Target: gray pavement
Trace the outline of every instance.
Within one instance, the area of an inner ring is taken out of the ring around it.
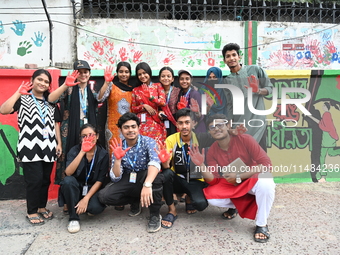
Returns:
[[[186,215],[183,202],[177,206],[179,216],[172,229],[162,229],[156,233],[150,234],[146,232],[148,210],[144,209],[141,215],[134,217],[128,217],[128,207],[123,211],[116,211],[113,207],[109,207],[100,215],[93,217],[81,214],[81,231],[75,234],[71,234],[67,232],[68,217],[63,215],[55,200],[49,201],[48,206],[55,214],[55,218],[41,226],[32,226],[25,221],[26,204],[24,200],[16,200],[0,201],[0,254],[166,254],[300,254],[327,254],[336,255],[340,254],[340,182],[330,182],[326,183],[278,184],[276,188],[276,197],[268,223],[271,234],[269,242],[265,244],[253,242],[254,221],[237,217],[231,221],[223,220],[220,216],[224,209],[210,206],[205,211],[192,215]],[[167,209],[164,205],[161,210],[163,217],[166,213]]]

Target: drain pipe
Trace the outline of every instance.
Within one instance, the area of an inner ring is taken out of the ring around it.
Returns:
[[[53,60],[53,41],[52,32],[53,26],[49,13],[48,13],[45,0],[42,0],[42,2],[45,12],[46,15],[49,23],[49,29],[50,45],[50,50],[49,54],[50,64],[49,66],[52,66]]]

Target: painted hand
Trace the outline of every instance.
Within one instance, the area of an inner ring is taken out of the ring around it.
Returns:
[[[122,142],[121,138],[119,138],[119,142],[115,137],[111,142],[110,147],[116,159],[118,159],[118,160],[124,157],[127,151],[131,149],[131,147],[129,147],[124,150],[122,148]]]
[[[251,76],[246,79],[248,79],[248,83],[252,89],[252,92],[257,93],[258,93],[259,89],[259,82],[257,78],[253,75],[251,75]],[[244,87],[248,89],[250,87],[246,86]]]
[[[159,149],[154,148],[154,149],[156,152],[161,162],[161,163],[165,163],[166,162],[170,159],[172,151],[170,149],[169,153],[166,148],[166,145],[160,141],[157,141],[157,148]]]
[[[107,66],[105,69],[104,73],[104,77],[106,82],[110,82],[114,79],[115,75],[116,74],[112,74],[113,68],[112,66]]]
[[[188,102],[187,101],[185,97],[183,96],[181,96],[180,100],[181,101],[177,103],[177,109],[179,110],[187,107]]]
[[[211,107],[214,103],[214,101],[210,95],[211,94],[205,93],[207,101],[207,105]]]
[[[81,82],[73,82],[78,78],[79,74],[78,70],[76,70],[71,73],[73,74],[68,73],[67,78],[66,76],[65,82],[66,86],[70,87],[73,86],[74,86],[80,83]]]
[[[195,165],[197,166],[201,166],[204,162],[205,155],[205,151],[203,147],[202,151],[202,155],[199,151],[198,145],[194,145],[191,147],[189,147],[189,152],[190,158]]]
[[[87,136],[82,139],[82,144],[81,149],[83,152],[87,152],[91,150],[95,145],[96,144],[97,136],[95,134],[91,134]]]
[[[30,91],[33,87],[33,86],[31,82],[25,82],[23,81],[18,90],[18,92],[22,95],[30,95],[32,94],[27,91]]]
[[[191,98],[190,101],[190,109],[194,112],[199,112],[200,109],[199,106],[198,102],[193,98]]]

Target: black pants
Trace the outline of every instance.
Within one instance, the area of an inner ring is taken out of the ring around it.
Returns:
[[[38,208],[45,208],[48,200],[48,191],[50,183],[50,176],[53,166],[54,162],[36,161],[38,162],[22,162],[23,166],[23,170],[24,178],[26,185],[26,190],[27,212],[29,214],[33,214],[38,212]]]
[[[195,179],[191,179],[188,183],[187,180],[180,177],[173,171],[170,169],[166,169],[162,172],[164,176],[163,194],[167,205],[171,205],[174,202],[173,197],[173,193],[186,193],[190,198],[193,205],[195,209],[199,211],[203,211],[208,205],[208,203],[204,195],[203,189],[209,185],[204,182]]]
[[[80,221],[79,220],[79,216],[76,212],[76,208],[75,207],[79,201],[83,198],[82,193],[83,186],[82,184],[78,182],[76,178],[72,176],[66,176],[60,184],[60,188],[59,193],[60,191],[64,201],[67,204],[69,213],[69,221],[76,220]],[[104,211],[105,207],[105,205],[100,203],[98,197],[98,192],[96,192],[90,199],[88,203],[87,210],[86,212],[93,214],[98,214]],[[90,191],[90,186],[89,189]]]
[[[136,183],[129,183],[130,173],[123,173],[121,180],[115,183],[111,182],[105,188],[100,191],[98,196],[101,203],[114,206],[119,205],[124,205],[128,204],[139,203],[140,199],[141,191],[143,187],[143,184],[147,176],[147,171],[137,171]],[[153,203],[149,207],[150,215],[154,215],[158,216],[160,211],[162,195],[163,187],[163,176],[160,172],[154,180],[152,184]]]

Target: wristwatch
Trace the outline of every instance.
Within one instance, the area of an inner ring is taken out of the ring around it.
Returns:
[[[152,183],[144,182],[143,186],[148,188],[152,188]]]
[[[242,181],[241,176],[240,178],[240,174],[236,174],[236,183],[240,184]]]

